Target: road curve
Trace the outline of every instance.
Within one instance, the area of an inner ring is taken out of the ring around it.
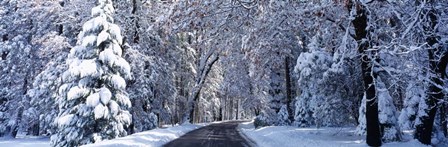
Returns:
[[[245,139],[239,132],[237,128],[238,124],[242,121],[229,121],[231,122],[226,122],[213,124],[194,130],[164,145],[164,147],[252,147],[256,145],[249,140]]]

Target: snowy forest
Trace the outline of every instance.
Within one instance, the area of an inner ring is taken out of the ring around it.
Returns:
[[[363,136],[365,145],[376,146],[391,142],[402,142],[405,130],[412,131],[412,137],[422,144],[435,145],[448,142],[448,101],[447,67],[448,59],[448,0],[442,0],[0,0],[0,137],[14,138],[19,135],[50,137],[51,146],[79,146],[130,135],[167,125],[204,123],[229,120],[254,120],[255,127],[274,126],[290,126],[295,128],[322,127],[355,127],[354,135]]]

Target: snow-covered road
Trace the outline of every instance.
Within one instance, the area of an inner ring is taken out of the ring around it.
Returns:
[[[211,124],[205,127],[192,131],[177,139],[163,146],[166,147],[181,147],[179,146],[186,147],[247,147],[254,146],[253,142],[248,141],[241,135],[237,129],[238,126],[241,121],[227,121],[229,122],[215,123]]]

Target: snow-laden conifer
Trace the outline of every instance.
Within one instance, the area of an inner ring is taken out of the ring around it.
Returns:
[[[417,115],[418,109],[418,105],[423,98],[426,98],[426,90],[424,86],[423,88],[423,84],[422,84],[411,82],[406,89],[406,95],[405,93],[406,98],[404,102],[404,108],[401,110],[400,115],[398,119],[399,124],[401,129],[414,129],[415,127],[414,123],[415,123]]]
[[[127,109],[132,105],[125,91],[126,83],[126,79],[131,79],[130,67],[127,61],[122,58],[122,38],[119,27],[115,25],[112,16],[114,9],[111,0],[98,0],[98,6],[93,8],[91,14],[93,18],[84,24],[78,38],[78,46],[72,48],[66,62],[68,69],[62,76],[64,83],[59,89],[59,95],[57,102],[59,109],[59,114],[55,121],[59,132],[51,137],[51,142],[53,146],[76,146],[114,138],[127,135],[125,129],[131,122],[131,116]]]

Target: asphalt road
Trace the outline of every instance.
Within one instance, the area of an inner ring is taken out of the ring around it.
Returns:
[[[164,147],[252,147],[256,145],[253,142],[244,138],[239,132],[237,128],[238,124],[242,121],[230,121],[232,122],[227,122],[212,124],[192,131],[164,145]]]

